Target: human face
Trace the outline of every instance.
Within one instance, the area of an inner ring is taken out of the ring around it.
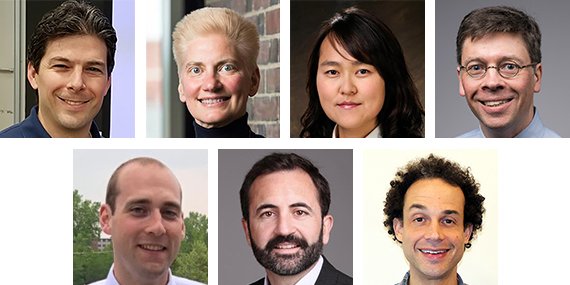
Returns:
[[[334,47],[331,39],[326,37],[321,44],[319,62],[316,79],[320,103],[327,116],[338,125],[339,137],[365,137],[378,125],[377,116],[382,108],[385,97],[385,82],[373,65],[363,63],[355,59],[337,42]]]
[[[139,279],[155,279],[166,280],[168,276],[168,269],[178,253],[181,241],[185,235],[185,230],[180,203],[181,195],[177,181],[170,171],[156,165],[141,165],[137,163],[131,163],[120,170],[117,186],[119,190],[115,205],[115,211],[112,212],[109,205],[105,204],[100,210],[100,221],[103,231],[112,236],[114,256],[115,275],[120,282],[136,284]]]
[[[464,209],[465,199],[462,191],[458,186],[453,186],[438,178],[418,180],[410,186],[405,195],[402,221],[396,218],[393,222],[396,236],[402,243],[404,254],[410,265],[411,278],[418,280],[446,280],[455,278],[458,264],[464,254],[464,246],[469,240],[472,230],[472,226],[464,227]]]
[[[514,78],[502,78],[496,69],[492,68],[481,78],[471,78],[465,71],[458,67],[457,72],[459,80],[459,93],[465,97],[470,108],[475,116],[479,119],[484,134],[488,137],[514,137],[529,125],[534,115],[533,95],[541,90],[542,65],[538,62],[533,73],[533,67],[522,68]],[[473,61],[478,61],[489,66],[498,66],[505,61],[510,61],[522,66],[530,64],[531,60],[521,35],[512,33],[495,33],[473,40],[466,40],[463,46],[462,61],[463,67]]]
[[[110,86],[110,76],[107,72],[107,49],[104,41],[92,35],[75,35],[59,38],[48,42],[45,54],[41,60],[37,71],[29,62],[27,73],[28,79],[32,87],[38,91],[39,110],[38,117],[43,126],[52,137],[89,137],[89,129],[93,119],[99,111]]]
[[[188,43],[179,68],[179,75],[180,81],[178,89],[180,97],[180,101],[185,103],[189,111],[195,119],[196,123],[205,128],[217,128],[225,126],[245,115],[248,96],[254,96],[257,92],[259,85],[259,69],[255,67],[247,68],[245,59],[239,57],[234,46],[225,36],[217,34],[211,34],[197,37]]]
[[[242,223],[248,244],[253,248],[257,260],[268,270],[279,275],[295,275],[306,270],[315,264],[322,252],[322,245],[328,243],[330,230],[333,224],[332,216],[328,215],[322,218],[317,190],[308,174],[301,170],[292,170],[290,171],[280,171],[260,176],[255,180],[250,189],[249,222],[242,219]]]

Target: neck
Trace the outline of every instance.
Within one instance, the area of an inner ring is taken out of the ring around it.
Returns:
[[[339,125],[337,129],[338,131],[337,137],[342,138],[364,138],[374,130],[377,126],[378,125],[366,126],[362,126],[358,128],[351,128],[353,129],[344,128]]]
[[[532,121],[534,117],[534,106],[530,111],[517,121],[513,123],[513,125],[498,129],[494,129],[488,128],[484,125],[480,123],[482,130],[486,138],[513,138],[516,136],[528,127]]]
[[[168,271],[166,271],[159,275],[148,275],[142,276],[133,272],[130,272],[119,264],[115,262],[113,273],[115,278],[119,284],[124,285],[136,284],[139,285],[167,285],[169,276]]]
[[[412,269],[410,270],[410,274],[409,285],[458,285],[457,278],[457,266],[454,269],[442,276],[439,276],[435,278],[428,277],[423,274]]]
[[[305,270],[295,275],[279,275],[267,269],[266,268],[266,273],[271,285],[294,285],[316,266],[317,262],[315,262],[315,263]]]
[[[90,138],[91,136],[90,132],[89,132],[91,124],[88,124],[78,129],[67,129],[60,126],[54,123],[53,124],[53,120],[49,120],[43,117],[43,113],[38,109],[38,118],[41,124],[48,134],[53,138]]]

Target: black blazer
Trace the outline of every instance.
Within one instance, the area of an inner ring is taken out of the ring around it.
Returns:
[[[333,267],[323,255],[323,265],[320,273],[315,284],[316,285],[353,285],[353,278],[345,274]],[[249,285],[264,285],[264,279],[266,278],[262,278],[255,282]]]

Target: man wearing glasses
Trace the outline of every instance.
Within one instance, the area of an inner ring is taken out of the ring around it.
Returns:
[[[457,70],[460,94],[465,97],[470,108],[480,122],[481,127],[458,137],[467,138],[483,138],[487,137],[498,138],[560,138],[558,134],[544,125],[533,102],[534,93],[540,92],[542,75],[541,52],[541,33],[538,25],[532,17],[523,12],[511,7],[497,6],[473,10],[463,20],[459,28],[456,40],[456,49],[458,65]]]

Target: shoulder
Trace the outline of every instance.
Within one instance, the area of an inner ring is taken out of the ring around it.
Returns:
[[[546,127],[545,126],[545,130],[543,138],[561,138],[561,136],[554,131]]]
[[[471,131],[456,137],[457,138],[482,138],[480,129],[476,129],[472,131]]]
[[[18,123],[18,124],[13,125],[5,129],[0,132],[0,138],[23,138],[25,137],[22,131],[21,124],[22,123]]]
[[[199,282],[190,280],[182,277],[172,276],[173,280],[175,285],[204,285],[204,284]],[[170,282],[169,283],[170,285]]]
[[[324,284],[349,285],[353,284],[353,278],[336,269],[325,257],[324,261],[323,266],[320,273],[318,278],[316,284]]]
[[[104,280],[100,280],[89,284],[90,285],[102,285],[106,284],[106,279],[102,279]]]
[[[264,285],[264,283],[265,277],[264,277],[260,279],[255,282],[254,282],[249,285]]]

